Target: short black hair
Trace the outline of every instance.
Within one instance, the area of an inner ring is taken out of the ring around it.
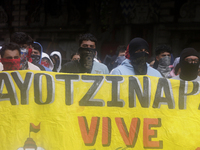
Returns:
[[[87,40],[85,41],[91,40],[89,41],[95,42],[95,46],[97,47],[97,40],[95,36],[90,33],[85,33],[87,34],[81,34],[79,37],[79,47],[81,45],[82,41]]]
[[[33,43],[33,39],[27,34],[23,32],[16,32],[12,34],[11,37],[10,41],[16,43],[20,45],[22,44],[26,44],[31,45]]]
[[[39,51],[41,55],[41,46],[40,45],[36,43],[32,43],[31,45],[34,49]]]
[[[160,45],[156,47],[155,52],[156,56],[157,56],[162,53],[165,52],[169,52],[171,55],[172,52],[171,47],[164,44],[162,45]]]
[[[21,51],[20,53],[20,48],[18,44],[14,43],[11,42],[11,43],[4,44],[1,49],[0,52],[1,57],[2,59],[6,50],[12,50],[10,51],[18,50],[20,56]]]

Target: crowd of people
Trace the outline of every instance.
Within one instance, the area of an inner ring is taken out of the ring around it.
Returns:
[[[200,56],[198,52],[193,48],[186,48],[181,52],[180,57],[178,57],[174,60],[172,52],[171,47],[166,45],[160,45],[156,47],[155,52],[156,56],[152,58],[149,58],[149,47],[148,43],[144,39],[139,37],[133,38],[127,46],[121,45],[117,48],[116,55],[111,57],[102,63],[98,60],[96,46],[97,48],[97,41],[96,37],[89,33],[84,34],[80,36],[79,41],[79,48],[76,53],[71,55],[71,61],[64,64],[62,64],[62,57],[60,51],[54,51],[50,54],[45,53],[41,44],[35,41],[27,34],[23,32],[16,32],[11,35],[10,43],[6,43],[2,45],[0,52],[1,57],[0,61],[0,71],[19,70],[37,70],[58,72],[67,73],[82,73],[101,74],[124,75],[147,75],[151,76],[175,79],[179,80],[194,81],[200,81],[200,77],[198,76],[200,63],[199,60]]]

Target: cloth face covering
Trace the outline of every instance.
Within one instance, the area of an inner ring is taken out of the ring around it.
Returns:
[[[171,69],[169,67],[171,61],[171,57],[167,56],[164,57],[159,60],[158,68],[157,69],[160,73],[161,71],[161,74],[165,77],[169,77],[169,76]]]
[[[45,67],[49,68],[50,63],[49,63],[45,61],[41,61],[41,65],[45,66]]]
[[[20,58],[16,59],[10,59],[2,58],[1,61],[3,65],[4,71],[13,70],[19,70],[20,68]]]
[[[22,48],[20,49],[21,53],[21,57],[20,55],[21,59],[20,66],[20,70],[27,70],[28,68],[28,59],[27,61],[28,50],[24,48]]]
[[[133,67],[136,75],[146,75],[147,73],[147,67],[146,62],[148,55],[148,53],[144,52],[140,52],[136,53],[133,53],[135,54],[130,56],[131,64]]]
[[[81,69],[80,67],[82,73],[91,73],[93,65],[93,61],[95,54],[95,49],[87,48],[79,48],[80,58],[79,62],[81,67]]]
[[[36,55],[31,55],[32,61],[33,63],[38,64],[39,64],[40,60],[40,57],[42,56]]]
[[[198,74],[199,62],[197,63],[190,63],[186,61],[182,61],[181,66],[181,70],[180,77],[181,79],[189,81],[192,80],[196,79]]]

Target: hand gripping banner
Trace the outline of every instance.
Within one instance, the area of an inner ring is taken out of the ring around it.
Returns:
[[[16,71],[0,72],[0,149],[3,150],[96,150],[128,150],[132,149],[139,150],[145,149],[176,150],[200,150],[200,82],[189,82],[149,76],[123,76],[105,75],[83,74],[69,74],[39,71],[28,71]]]

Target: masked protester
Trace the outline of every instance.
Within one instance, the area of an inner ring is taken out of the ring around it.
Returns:
[[[43,65],[41,65],[42,56],[43,48],[41,44],[37,42],[33,42],[31,45],[32,51],[31,56],[32,62],[33,64],[38,66],[41,70],[46,71],[53,71],[47,67],[46,67]]]
[[[52,61],[47,53],[42,52],[42,56],[41,65],[42,65],[50,69],[51,71],[53,69],[54,65]]]
[[[200,65],[199,59],[200,57],[198,52],[193,48],[188,48],[184,49],[181,53],[180,58],[180,67],[181,71],[180,74],[172,78],[173,79],[183,80],[190,81],[200,81],[200,76],[199,78],[198,73],[199,63]]]
[[[8,43],[10,44],[6,44],[2,46],[1,51],[1,61],[3,65],[3,71],[15,70],[19,70],[20,68],[20,49],[18,45],[14,43]]]
[[[169,67],[171,62],[171,57],[170,56],[166,56],[162,58],[159,60],[159,61],[157,70],[164,76],[162,77],[171,78],[170,71],[171,73],[171,68]]]
[[[149,53],[149,46],[147,42],[144,39],[140,38],[135,38],[131,40],[128,46],[125,54],[126,58],[127,59],[123,61],[122,64],[111,71],[111,74],[118,75],[147,75],[159,77],[162,77],[162,75],[156,70],[151,67],[150,67],[148,63],[146,63]]]
[[[162,76],[166,78],[170,78],[172,77],[170,73],[171,71],[170,65],[172,61],[173,61],[171,55],[172,57],[172,51],[170,46],[164,45],[160,45],[156,47],[155,52],[156,56],[154,66],[153,64],[153,68],[157,69],[162,75]]]
[[[65,64],[63,66],[60,72],[69,73],[84,73],[101,74],[109,74],[109,71],[107,67],[103,64],[95,61],[94,58],[97,53],[96,48],[97,39],[91,34],[90,33],[86,33],[86,34],[81,35],[79,39],[79,44],[80,48],[79,48],[78,52],[80,55],[80,60],[78,61],[72,61]]]
[[[60,52],[58,51],[53,51],[50,55],[50,57],[54,65],[53,71],[55,72],[59,72],[61,69],[62,61],[62,57]]]

